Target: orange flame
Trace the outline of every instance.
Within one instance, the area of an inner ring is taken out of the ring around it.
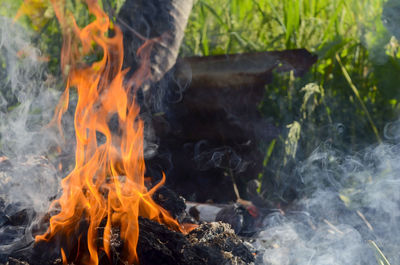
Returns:
[[[134,95],[138,88],[150,78],[149,55],[152,44],[149,40],[138,52],[142,59],[142,63],[129,82],[124,83],[127,70],[122,70],[123,56],[123,37],[120,28],[111,25],[108,17],[101,9],[96,0],[86,0],[89,11],[96,19],[84,28],[80,29],[71,14],[65,12],[65,1],[51,0],[54,11],[60,23],[63,34],[63,45],[61,59],[63,73],[68,75],[66,89],[56,110],[55,118],[61,129],[61,119],[68,107],[69,92],[71,87],[77,87],[78,100],[75,112],[74,124],[76,133],[76,163],[73,170],[61,183],[63,192],[61,197],[52,203],[52,207],[58,206],[62,210],[51,218],[49,230],[43,235],[37,236],[35,240],[51,240],[56,234],[68,238],[79,229],[79,224],[83,218],[88,222],[87,241],[88,254],[84,255],[78,251],[78,263],[94,265],[99,263],[99,247],[110,257],[110,247],[111,227],[120,228],[120,235],[124,242],[124,252],[128,263],[139,263],[136,250],[139,235],[138,218],[140,216],[162,223],[178,231],[183,231],[180,225],[162,208],[153,201],[152,194],[164,183],[165,178],[149,191],[146,187],[144,178],[145,168],[143,153],[143,122],[139,116],[139,107],[135,101]],[[83,63],[84,56],[100,48],[102,55],[100,60],[89,65]],[[98,228],[106,220],[102,243],[98,246]],[[110,118],[118,116],[118,129],[111,129],[109,125]],[[63,262],[67,263],[68,250],[62,249]],[[105,141],[97,140],[100,133]],[[112,27],[113,37],[108,37]]]

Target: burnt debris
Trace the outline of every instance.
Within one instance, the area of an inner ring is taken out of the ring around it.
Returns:
[[[139,217],[139,230],[138,255],[141,265],[166,264],[251,264],[254,260],[253,255],[247,247],[236,235],[234,231],[228,224],[216,223],[203,224],[186,235],[172,230],[167,227],[144,218]],[[87,225],[83,217],[79,230],[76,234],[72,233],[70,238],[53,238],[48,242],[34,242],[34,236],[43,233],[48,227],[49,215],[35,212],[34,208],[27,205],[17,205],[10,202],[8,197],[0,198],[0,227],[2,243],[10,242],[0,246],[0,264],[15,265],[62,265],[60,247],[78,243],[77,235],[81,235]],[[21,160],[17,163],[3,156],[0,165],[0,179],[3,183],[10,181],[9,189],[13,189],[12,185],[18,185],[11,181],[15,174],[25,168],[29,169],[36,168],[31,173],[44,172],[49,169],[53,174],[55,170],[49,161],[42,157],[31,157]],[[184,199],[178,196],[171,190],[166,187],[161,187],[153,196],[154,200],[168,211],[174,217],[183,222],[194,222],[186,214],[186,207]],[[115,265],[124,264],[123,241],[120,237],[118,228],[113,228],[111,238],[111,258],[109,259],[103,250],[99,250],[100,265]],[[62,249],[71,249],[69,260],[80,251],[76,246]],[[102,241],[103,228],[99,226],[98,243]],[[86,246],[83,242],[85,237],[83,233],[80,246]],[[68,264],[79,264],[79,261],[72,261]],[[17,172],[14,167],[20,167]],[[38,179],[40,176],[32,175]],[[57,195],[56,189],[53,196]],[[48,201],[54,198],[48,197]],[[22,171],[27,175],[27,171]]]
[[[254,262],[254,255],[243,241],[237,237],[228,224],[217,222],[201,225],[186,235],[170,230],[165,226],[140,217],[139,220],[139,239],[137,251],[141,265],[155,265],[159,264],[168,265],[200,265],[207,264],[211,265],[230,264],[240,265],[251,264]],[[44,254],[56,246],[52,241],[45,245],[41,244],[37,244],[31,251],[18,255],[13,255],[9,256],[5,264],[10,265],[61,265],[62,261],[61,257],[50,256]],[[119,265],[126,264],[124,258],[124,254],[120,251],[124,243],[120,238],[117,229],[113,229],[113,234],[111,237],[111,260],[109,260],[105,254],[100,252],[100,265]],[[79,263],[73,262],[69,262],[70,265]]]

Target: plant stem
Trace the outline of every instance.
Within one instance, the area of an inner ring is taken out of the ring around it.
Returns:
[[[336,52],[336,59],[338,62],[340,66],[342,71],[345,78],[359,102],[362,108],[365,113],[373,131],[379,143],[382,143],[382,140],[376,127],[367,108],[361,98],[359,92],[357,88],[353,83],[350,76],[347,71],[345,67],[343,65],[341,61],[340,57]]]

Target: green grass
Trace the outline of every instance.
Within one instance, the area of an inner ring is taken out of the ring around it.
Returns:
[[[350,0],[352,1],[336,0],[332,1],[320,0],[198,0],[195,5],[187,31],[185,39],[186,46],[184,50],[186,53],[203,55],[224,53],[241,52],[245,50],[260,50],[306,48],[312,51],[318,50],[331,41],[336,40],[338,36],[346,37],[336,47],[338,48],[353,40],[358,40],[362,31],[374,26],[373,24],[380,15],[382,7],[382,1],[376,0],[360,1]]]
[[[296,171],[296,161],[305,159],[320,145],[339,150],[345,154],[360,150],[372,144],[390,140],[384,138],[383,131],[387,122],[397,120],[400,113],[400,94],[396,86],[400,83],[400,58],[397,28],[400,24],[400,19],[393,17],[387,20],[382,18],[383,14],[390,14],[390,10],[400,5],[400,1],[388,0],[206,0],[197,0],[187,28],[181,55],[209,55],[304,48],[318,55],[318,61],[303,78],[295,78],[292,73],[276,75],[272,83],[265,86],[265,95],[259,107],[264,116],[273,119],[276,126],[282,128],[281,135],[270,143],[263,143],[260,147],[265,152],[264,169],[259,175],[262,185],[259,191],[266,199],[288,203],[293,197],[291,186],[301,187]],[[376,255],[378,264],[390,265],[388,260],[376,244],[371,240],[371,246]],[[305,192],[311,192],[308,188],[304,187]],[[384,26],[383,21],[389,21]]]
[[[291,160],[306,158],[320,143],[330,141],[333,146],[346,152],[356,150],[376,142],[381,142],[384,127],[387,122],[397,119],[400,107],[400,94],[394,84],[400,83],[400,74],[399,46],[395,37],[387,30],[382,21],[382,13],[385,8],[385,1],[380,0],[231,0],[197,0],[187,28],[181,55],[208,55],[301,48],[305,48],[318,55],[319,59],[308,74],[302,78],[295,78],[290,74],[276,76],[272,84],[267,85],[265,97],[259,107],[265,117],[273,118],[276,125],[283,129],[281,135],[272,146],[267,142],[263,147],[266,153],[265,168],[273,171],[273,178],[282,180],[281,173],[293,170],[287,152],[295,147],[296,151]],[[315,83],[319,88],[319,93],[312,95],[312,108],[304,108],[304,98],[308,93],[301,89],[310,83]],[[288,139],[291,133],[291,125],[299,122],[300,134],[297,145]],[[279,193],[278,198],[286,197]],[[390,5],[397,4],[393,0]]]

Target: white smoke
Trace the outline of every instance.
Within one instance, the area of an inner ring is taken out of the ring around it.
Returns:
[[[391,264],[400,264],[400,162],[400,144],[386,144],[378,145],[352,155],[346,155],[329,146],[322,145],[305,161],[298,165],[298,174],[305,188],[298,191],[304,196],[282,214],[276,213],[271,214],[263,220],[264,227],[258,235],[254,245],[259,253],[258,264],[302,265],[311,264],[320,265],[353,264],[379,264],[375,256],[378,250],[373,246],[374,242],[387,258]],[[399,123],[393,123],[391,130],[399,133],[398,127],[392,127]]]
[[[30,44],[30,33],[8,18],[0,17],[0,172],[0,260],[13,251],[28,245],[33,241],[32,232],[33,226],[41,219],[48,209],[51,198],[57,195],[60,179],[55,168],[48,158],[51,154],[51,150],[58,144],[56,134],[51,130],[45,128],[51,119],[60,94],[55,88],[55,83],[46,71],[46,64],[39,50]]]

